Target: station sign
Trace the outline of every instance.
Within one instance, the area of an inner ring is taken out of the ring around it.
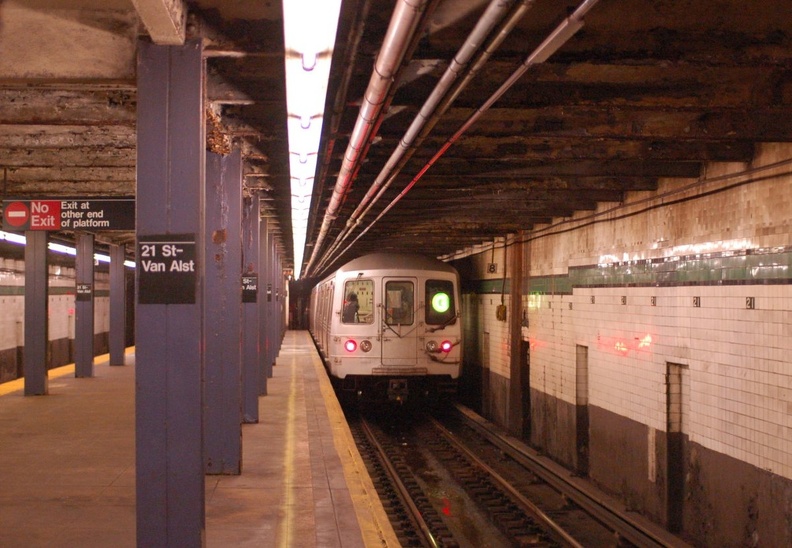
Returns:
[[[197,279],[197,259],[195,234],[168,234],[162,235],[139,236],[137,245],[138,299],[139,304],[192,304],[196,303]]]
[[[88,283],[76,283],[76,301],[80,302],[85,301],[89,301],[92,299],[92,295],[93,291],[92,284]]]
[[[15,231],[58,231],[63,230],[86,231],[114,231],[135,229],[135,200],[131,198],[107,199],[91,199],[72,198],[59,200],[46,199],[38,200],[3,200],[3,229]]]
[[[248,274],[242,276],[242,303],[257,303],[258,278],[257,274]]]

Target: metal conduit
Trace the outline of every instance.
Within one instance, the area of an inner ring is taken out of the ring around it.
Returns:
[[[394,76],[400,66],[420,22],[428,0],[399,0],[395,8],[364,97],[363,103],[343,159],[342,165],[311,256],[305,271],[309,272],[320,251],[323,242],[332,222],[336,217],[344,197],[349,191],[363,151],[368,143],[394,80]]]
[[[390,185],[401,169],[398,164],[408,158],[407,153],[416,146],[416,140],[431,128],[478,71],[536,0],[522,0],[515,9],[515,0],[492,0],[474,28],[470,33],[427,99],[396,148],[359,204],[348,220],[343,231],[339,234],[318,267],[323,267],[338,248],[358,225]],[[502,25],[498,33],[482,51],[484,43],[498,25]],[[467,67],[478,53],[479,57],[471,68]]]
[[[584,17],[600,0],[585,0],[574,12],[558,25],[554,31],[535,49],[515,71],[488,99],[446,142],[424,166],[399,195],[394,198],[376,218],[340,253],[341,255],[346,252],[413,187],[428,170],[448,149],[455,142],[510,88],[514,85],[527,70],[534,65],[544,62],[570,39],[579,30],[584,26]]]

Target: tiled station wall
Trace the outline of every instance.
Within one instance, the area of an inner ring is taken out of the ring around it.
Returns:
[[[522,245],[523,281],[505,280],[507,307],[509,290],[520,288],[526,316],[521,336],[530,341],[530,404],[529,442],[623,499],[627,505],[708,545],[784,545],[792,545],[792,286],[792,146],[767,143],[759,146],[751,164],[711,164],[699,180],[665,180],[656,192],[630,193],[623,204],[603,204],[598,210],[556,222],[474,251],[465,260],[471,275],[465,299],[468,330],[466,371],[481,378],[481,393],[468,395],[492,419],[508,427],[510,353],[508,323],[497,319],[504,270],[515,245]],[[581,454],[581,407],[586,411],[588,439]],[[682,454],[673,453],[669,441],[682,435]],[[675,492],[672,477],[681,477],[681,492]]]
[[[0,382],[9,381],[22,375],[24,336],[24,261],[0,258]],[[49,265],[48,343],[49,368],[71,363],[74,359],[75,315],[75,272],[73,268]],[[94,345],[96,354],[107,352],[109,328],[109,277],[108,273],[96,272],[94,284]]]

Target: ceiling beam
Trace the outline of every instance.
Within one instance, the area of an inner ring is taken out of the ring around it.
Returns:
[[[789,108],[714,109],[696,108],[683,109],[671,108],[656,108],[648,109],[614,106],[604,107],[567,106],[540,108],[492,108],[473,125],[466,135],[486,135],[493,137],[520,135],[528,136],[651,139],[696,139],[733,141],[737,138],[747,141],[792,141],[792,119]],[[460,108],[449,110],[433,131],[441,134],[452,134],[475,113],[473,109]]]
[[[753,157],[754,147],[753,142],[741,140],[669,139],[630,139],[583,137],[516,135],[493,137],[481,135],[466,135],[459,139],[445,154],[446,158],[463,158],[478,157],[482,159],[522,160],[623,158],[640,158],[648,160],[700,161],[748,161]],[[384,164],[391,152],[398,144],[397,140],[384,136],[378,145],[371,147],[367,159],[374,165]],[[441,137],[431,136],[423,141],[423,146],[411,157],[429,159],[446,141]]]
[[[150,37],[155,44],[164,45],[181,45],[185,43],[186,29],[186,22],[188,10],[187,4],[182,0],[131,0]]]

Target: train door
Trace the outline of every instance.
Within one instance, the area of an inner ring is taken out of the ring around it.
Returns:
[[[417,311],[416,278],[387,278],[383,278],[382,314],[382,365],[387,366],[415,366],[417,362],[417,352],[418,346],[416,309]]]

